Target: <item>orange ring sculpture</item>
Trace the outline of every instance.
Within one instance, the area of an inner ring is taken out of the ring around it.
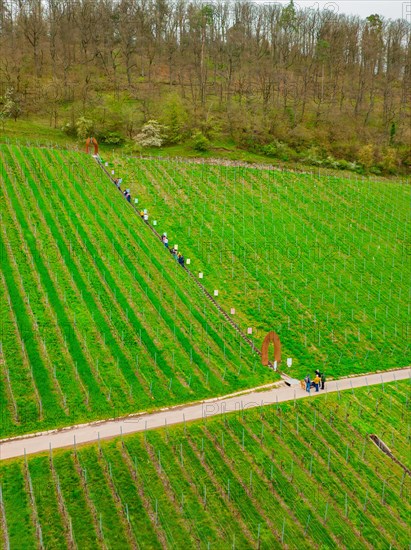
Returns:
[[[264,339],[262,347],[262,365],[267,366],[269,363],[268,354],[270,343],[272,342],[274,346],[274,359],[277,363],[281,363],[281,344],[279,336],[273,331],[270,331]]]
[[[97,140],[93,137],[88,137],[86,141],[86,152],[88,155],[90,148],[90,146],[93,145],[94,147],[94,155],[97,155],[98,153],[98,145]]]

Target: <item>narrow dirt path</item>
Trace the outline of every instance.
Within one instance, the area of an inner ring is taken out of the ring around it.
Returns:
[[[46,451],[50,449],[62,448],[87,443],[96,442],[100,439],[107,439],[124,434],[134,433],[210,417],[218,415],[277,403],[296,399],[311,398],[327,393],[386,383],[407,379],[411,380],[411,366],[395,370],[339,379],[327,382],[325,390],[317,393],[313,392],[309,394],[298,386],[287,386],[284,382],[276,387],[264,390],[253,388],[247,393],[216,398],[181,406],[163,409],[150,413],[141,413],[137,415],[119,419],[115,419],[68,427],[61,430],[56,430],[12,438],[0,440],[0,460]]]

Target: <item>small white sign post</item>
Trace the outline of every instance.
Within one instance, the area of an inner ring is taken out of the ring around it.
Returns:
[[[252,327],[248,327],[247,330],[247,334],[252,334]]]
[[[218,290],[214,290],[214,296],[218,296],[219,292]]]
[[[231,308],[230,312],[232,316],[233,315],[235,314],[235,308]]]
[[[187,263],[189,265],[191,262],[192,261],[188,258],[186,261],[186,265]]]
[[[292,365],[292,358],[287,358],[287,366],[290,368]]]
[[[202,279],[203,279],[203,274],[201,271],[199,274],[199,278]]]

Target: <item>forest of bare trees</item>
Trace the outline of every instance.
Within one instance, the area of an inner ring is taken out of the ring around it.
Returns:
[[[407,151],[410,138],[411,24],[404,20],[385,20],[376,14],[364,20],[330,11],[299,10],[291,3],[287,6],[236,1],[199,2],[160,0],[0,0],[0,96],[14,100],[15,116],[45,116],[53,126],[60,127],[84,115],[102,132],[111,131],[131,138],[147,120],[155,118],[168,125],[170,142],[187,139],[196,129],[211,139],[230,139],[247,149],[269,148],[284,143],[295,150],[317,148],[338,158],[357,159],[359,155],[388,156],[388,163],[408,165]]]

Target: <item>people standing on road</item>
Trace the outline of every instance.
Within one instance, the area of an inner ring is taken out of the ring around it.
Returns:
[[[321,382],[321,389],[324,390],[325,388],[325,384],[326,378],[324,372],[320,374]]]
[[[309,376],[307,373],[307,375],[304,379],[304,381],[306,385],[306,391],[309,392],[310,392],[311,386],[311,381]]]
[[[316,373],[316,375],[313,380],[314,385],[315,387],[315,391],[318,392],[319,390],[319,385],[321,381],[321,380],[320,376]]]

